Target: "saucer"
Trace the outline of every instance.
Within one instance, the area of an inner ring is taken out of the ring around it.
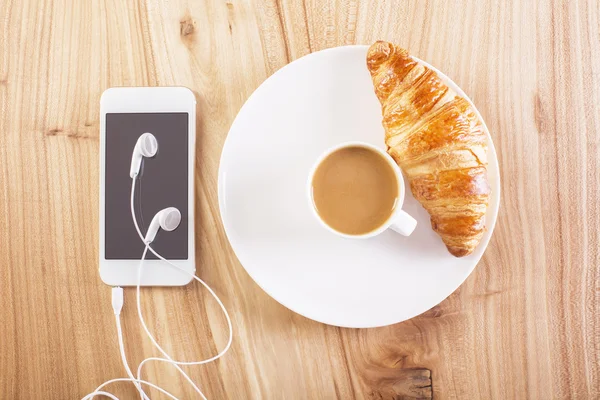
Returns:
[[[497,156],[486,126],[488,141],[488,177],[492,193],[486,217],[486,231],[477,249],[468,257],[456,258],[449,253],[439,237],[431,228],[429,215],[407,190],[403,208],[419,222],[412,236],[404,237],[390,230],[374,238],[359,240],[339,237],[323,228],[315,218],[306,200],[306,183],[312,165],[325,150],[341,142],[364,141],[385,149],[380,105],[375,95],[366,63],[367,46],[348,46],[329,49],[307,55],[287,65],[268,78],[248,99],[237,116],[228,134],[220,160],[218,190],[221,216],[228,239],[241,264],[260,287],[281,304],[306,317],[327,324],[345,327],[375,327],[401,322],[424,312],[439,303],[459,287],[474,269],[487,247],[497,219],[500,197],[500,179]],[[459,95],[469,99],[455,83],[427,63],[417,60],[438,73]]]

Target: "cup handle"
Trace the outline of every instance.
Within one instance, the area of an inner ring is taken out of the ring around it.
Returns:
[[[393,222],[390,226],[391,229],[400,234],[404,236],[410,236],[416,227],[417,223],[415,219],[403,210],[399,210]]]

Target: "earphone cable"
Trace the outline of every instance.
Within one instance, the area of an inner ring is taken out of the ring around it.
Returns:
[[[158,253],[151,247],[149,243],[146,243],[146,247],[140,265],[138,272],[138,284],[136,288],[136,298],[138,313],[142,327],[153,344],[166,358],[150,357],[144,360],[139,364],[137,372],[137,378],[140,379],[142,369],[144,364],[150,361],[158,361],[170,363],[175,366],[203,398],[205,397],[200,390],[178,365],[200,365],[212,362],[223,356],[229,349],[232,343],[233,337],[233,329],[231,319],[223,303],[212,289],[202,279],[171,262]],[[187,274],[198,282],[205,288],[206,288],[219,305],[226,319],[228,326],[229,336],[227,344],[217,355],[207,359],[199,361],[174,361],[158,343],[149,330],[144,320],[141,308],[140,293],[142,264],[147,250],[150,250],[157,258],[171,266]],[[141,240],[144,241],[144,237],[139,227],[135,213],[134,207],[136,174],[132,179],[131,202],[131,213],[135,228]]]
[[[122,362],[129,378],[133,380],[135,379],[127,361],[124,344],[120,316],[124,301],[123,294],[123,289],[120,287],[112,287],[111,300],[116,323],[118,343]],[[150,400],[139,383],[135,382],[134,384],[143,400]]]
[[[142,326],[152,343],[161,353],[165,358],[166,356],[165,362],[169,362],[173,361],[169,355],[160,347],[147,327],[144,320],[141,312],[140,297],[141,273],[144,260],[148,250],[150,249],[153,253],[155,253],[148,244],[146,244],[140,263],[138,270],[138,278],[136,288],[136,299],[138,315]],[[134,205],[135,197],[135,185],[138,175],[136,172],[132,178],[131,198],[130,205],[132,219],[136,230],[141,240],[145,243],[144,237],[139,227],[135,213]],[[176,364],[172,364],[190,384],[203,400],[207,400],[201,390],[180,366]],[[137,379],[141,379],[141,370],[138,365]],[[140,365],[143,365],[144,359]]]
[[[104,395],[109,397],[114,400],[119,400],[117,397],[107,392],[100,390],[110,384],[118,382],[130,382],[147,385],[159,391],[164,394],[168,397],[173,400],[181,400],[171,393],[152,383],[144,380],[140,380],[128,378],[115,378],[105,382],[100,385],[92,392],[81,399],[84,400],[90,400],[94,397],[98,395]]]
[[[143,400],[150,400],[143,390],[141,384],[147,385],[158,390],[173,400],[180,400],[167,391],[152,383],[141,379],[141,372],[144,364],[150,361],[158,361],[172,364],[183,376],[203,399],[207,400],[202,392],[188,375],[181,369],[180,365],[201,365],[217,360],[227,352],[231,346],[233,338],[233,329],[230,316],[222,302],[213,290],[201,279],[194,274],[171,262],[155,251],[150,245],[150,241],[146,242],[138,224],[134,209],[135,185],[137,178],[137,172],[132,177],[131,202],[131,213],[135,228],[145,247],[138,269],[138,276],[136,288],[136,299],[138,315],[141,324],[152,343],[166,358],[148,357],[139,364],[137,371],[137,379],[133,377],[132,372],[127,362],[124,347],[122,329],[120,319],[120,313],[123,303],[122,288],[113,288],[112,298],[113,308],[116,317],[117,333],[121,358],[129,378],[119,378],[108,380],[96,388],[94,392],[88,394],[81,400],[89,400],[98,395],[103,395],[115,400],[120,400],[115,396],[101,389],[107,385],[116,382],[133,382]],[[200,361],[175,361],[163,350],[147,327],[141,309],[140,290],[143,264],[149,249],[157,258],[171,266],[187,274],[198,282],[209,291],[222,310],[228,324],[229,336],[226,346],[216,356]]]

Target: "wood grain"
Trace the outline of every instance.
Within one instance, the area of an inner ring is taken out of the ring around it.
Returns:
[[[600,7],[598,1],[414,1],[150,0],[144,1],[0,0],[0,399],[80,398],[106,379],[125,375],[119,360],[109,289],[100,282],[97,270],[99,96],[106,87],[126,85],[183,85],[192,88],[198,97],[197,190],[197,269],[231,310],[236,337],[230,354],[212,365],[185,368],[212,399],[385,399],[424,398],[451,399],[599,399],[600,393]],[[243,102],[264,79],[290,61],[314,51],[345,44],[368,44],[378,39],[393,41],[447,73],[472,97],[488,124],[498,151],[502,177],[502,204],[496,231],[480,265],[458,291],[422,316],[390,327],[366,330],[341,329],[312,322],[280,306],[255,285],[232,254],[219,218],[216,187],[219,156],[227,131]],[[161,343],[177,358],[209,357],[226,343],[226,327],[217,305],[197,284],[181,289],[150,289],[143,292],[143,306]],[[124,321],[126,348],[134,365],[154,352],[136,322],[132,291],[127,291]],[[186,399],[195,395],[171,367],[151,364],[144,375]],[[135,398],[131,386],[117,383],[108,389],[124,398]]]

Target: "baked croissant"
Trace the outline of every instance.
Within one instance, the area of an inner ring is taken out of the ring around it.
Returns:
[[[440,236],[452,255],[462,257],[472,253],[480,241],[484,231],[484,221],[490,193],[487,177],[487,139],[481,123],[469,102],[450,89],[435,72],[412,59],[405,50],[386,42],[378,41],[370,47],[367,56],[367,65],[372,77],[375,92],[381,103],[385,133],[385,141],[389,153],[407,175],[413,195],[430,214],[432,227]]]

